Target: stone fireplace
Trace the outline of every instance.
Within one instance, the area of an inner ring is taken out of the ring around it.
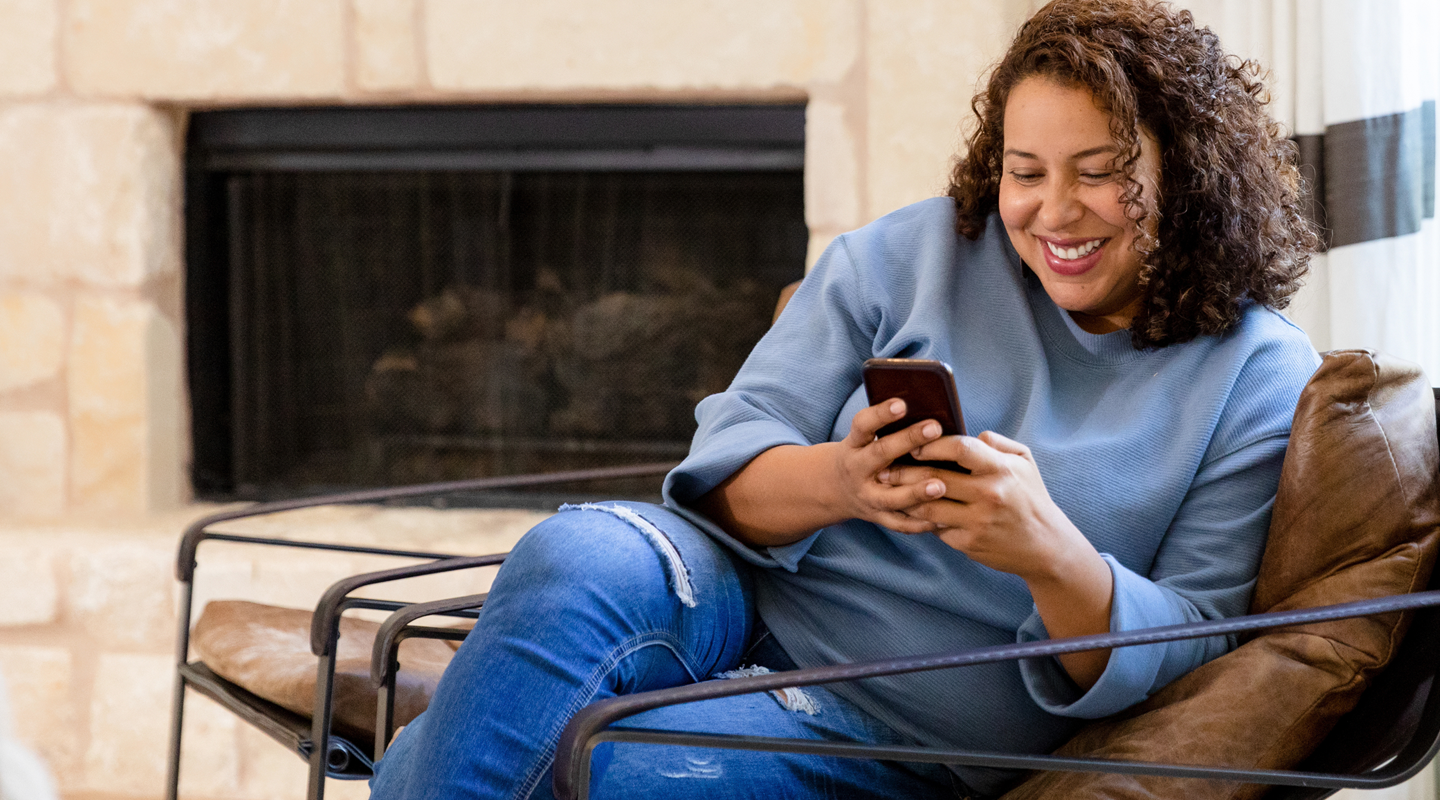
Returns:
[[[941,192],[975,80],[1034,4],[1028,0],[739,0],[723,3],[648,0],[9,0],[0,6],[0,504],[0,667],[12,694],[16,735],[46,759],[66,798],[154,798],[161,793],[174,629],[173,546],[183,525],[213,507],[194,499],[206,449],[192,433],[212,422],[187,375],[187,355],[206,322],[187,317],[188,254],[186,162],[201,113],[282,109],[477,108],[505,106],[650,106],[803,108],[802,233],[794,247],[811,264],[832,237],[906,203]],[[328,509],[258,525],[266,531],[469,552],[501,550],[539,517],[533,511]],[[190,704],[183,794],[195,798],[300,797],[303,764],[197,699]],[[377,564],[356,559],[246,553],[201,550],[200,593],[306,606],[331,580]],[[488,302],[439,281],[400,311]],[[423,333],[411,331],[410,357],[418,364]],[[337,787],[332,796],[363,796],[363,787]],[[433,591],[473,592],[475,584],[451,584]],[[359,381],[381,370],[376,356]]]

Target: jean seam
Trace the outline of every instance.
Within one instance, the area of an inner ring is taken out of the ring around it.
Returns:
[[[725,566],[729,567],[734,580],[723,581],[727,614],[731,613],[731,609],[739,608],[741,617],[747,622],[743,627],[743,639],[738,649],[737,661],[734,666],[743,666],[743,660],[753,647],[754,643],[751,639],[758,616],[752,594],[750,602],[746,603],[745,581],[749,576],[741,573],[746,567],[728,554],[718,542],[711,540],[710,544],[718,550],[716,556],[721,562],[720,571],[724,571]]]
[[[530,797],[544,773],[553,763],[558,740],[569,721],[582,708],[590,703],[604,678],[626,657],[648,646],[662,646],[672,652],[693,681],[699,681],[695,669],[679,646],[675,636],[667,631],[656,631],[637,635],[623,642],[614,649],[609,657],[598,665],[576,695],[558,723],[545,735],[545,747],[520,786],[512,796],[516,800],[524,800]]]

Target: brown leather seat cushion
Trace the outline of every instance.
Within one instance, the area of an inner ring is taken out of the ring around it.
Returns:
[[[1417,367],[1365,351],[1329,352],[1300,398],[1251,611],[1281,611],[1360,600],[1424,589],[1432,568],[1440,534],[1435,401],[1429,383]],[[1068,755],[1253,768],[1290,768],[1304,758],[1355,703],[1371,678],[1390,660],[1402,636],[1409,617],[1396,614],[1269,631],[1181,678],[1125,714],[1089,725],[1057,752]],[[1063,797],[1152,798],[1253,798],[1265,793],[1265,786],[1105,773],[1038,773],[1005,795],[1006,800]]]
[[[310,652],[311,611],[276,607],[244,601],[223,600],[208,602],[194,629],[191,642],[197,654],[215,673],[263,698],[309,718],[313,712],[318,658]],[[378,694],[370,682],[371,650],[379,624],[345,616],[341,619],[336,661],[334,716],[336,728],[367,743],[374,735]],[[402,667],[397,679],[395,711],[396,726],[407,724],[425,708],[445,667],[453,656],[454,648],[446,641],[412,638],[401,642],[399,656]]]

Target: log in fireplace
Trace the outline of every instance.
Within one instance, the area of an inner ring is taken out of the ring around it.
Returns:
[[[802,275],[807,237],[802,204],[803,106],[563,106],[263,109],[198,112],[191,120],[187,166],[187,330],[196,494],[208,498],[276,497],[328,489],[663,460],[683,455],[694,429],[693,406],[701,397],[724,388],[767,326],[778,290]]]

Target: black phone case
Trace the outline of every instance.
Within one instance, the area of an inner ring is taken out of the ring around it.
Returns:
[[[865,361],[862,372],[869,405],[898,397],[907,403],[906,417],[881,428],[877,435],[882,437],[925,419],[935,419],[941,426],[943,435],[964,435],[965,431],[952,371],[943,361],[925,359],[875,359]],[[918,461],[907,453],[894,460],[895,464],[934,467],[968,474],[969,470],[951,461]]]

